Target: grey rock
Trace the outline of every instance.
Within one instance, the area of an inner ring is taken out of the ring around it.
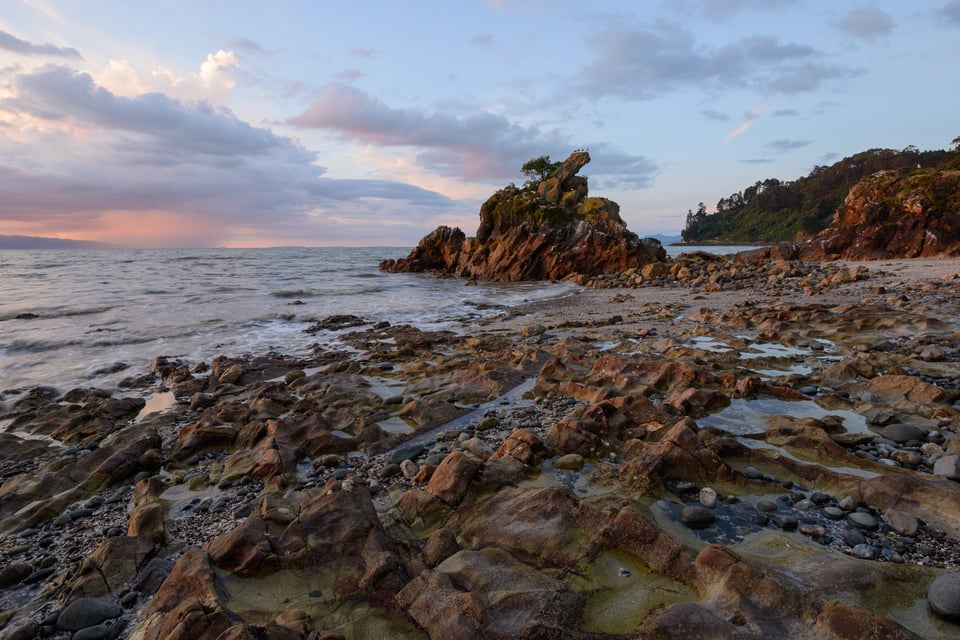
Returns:
[[[917,518],[908,513],[892,508],[886,511],[883,516],[883,520],[897,533],[901,535],[912,537],[916,535],[919,524]]]
[[[62,630],[75,631],[100,624],[107,620],[119,617],[124,612],[118,604],[97,598],[79,598],[67,606],[60,614],[57,621],[57,627]]]
[[[713,489],[709,487],[703,487],[699,493],[699,502],[705,507],[711,509],[715,508],[718,500],[717,492]]]
[[[843,541],[847,546],[852,548],[866,543],[866,539],[863,533],[856,529],[849,529],[843,533]]]
[[[934,464],[933,469],[934,475],[945,478],[955,480],[960,480],[960,456],[954,454],[940,457]]]
[[[865,543],[861,543],[853,547],[850,553],[855,557],[868,560],[874,560],[879,554],[879,550],[873,546]]]
[[[852,511],[858,507],[859,501],[851,496],[846,496],[845,498],[841,499],[838,505],[842,510],[847,511]]]
[[[859,512],[852,512],[847,515],[847,522],[858,529],[869,531],[874,531],[878,529],[879,523],[875,517],[869,513]]]
[[[798,528],[799,522],[796,517],[788,515],[779,515],[779,514],[772,517],[773,524],[784,531],[794,531]]]
[[[917,426],[908,424],[897,423],[886,426],[879,431],[883,437],[900,444],[913,440],[918,440],[923,441],[926,437],[926,431]]]
[[[840,520],[844,518],[846,514],[843,510],[837,507],[832,506],[828,506],[823,509],[824,514],[828,519],[833,520]]]
[[[960,621],[960,572],[953,572],[939,575],[929,587],[927,596],[929,607],[937,616],[950,621]]]
[[[707,527],[714,523],[715,517],[711,511],[701,506],[687,506],[682,509],[680,513],[680,519],[684,524],[693,529],[699,529]]]
[[[773,502],[768,500],[761,500],[756,504],[757,509],[762,512],[772,512],[778,509],[777,505]]]

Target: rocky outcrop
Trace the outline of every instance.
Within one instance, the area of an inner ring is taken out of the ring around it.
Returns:
[[[860,260],[954,256],[960,255],[960,170],[929,170],[907,173],[890,170],[880,172],[863,179],[851,189],[842,205],[838,208],[830,225],[811,240],[800,243],[788,243],[748,253],[749,257],[762,260],[793,259],[813,260],[834,259]]]
[[[501,281],[554,280],[576,275],[585,276],[620,272],[666,259],[665,251],[655,239],[641,239],[628,229],[619,214],[619,205],[609,199],[588,196],[587,179],[576,174],[591,160],[587,151],[576,151],[535,188],[510,185],[495,193],[481,207],[477,237],[469,238],[459,229],[441,226],[423,238],[416,248],[405,258],[383,261],[380,266],[383,270],[397,272],[438,271],[464,277]]]

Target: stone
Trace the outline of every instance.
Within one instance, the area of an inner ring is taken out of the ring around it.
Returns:
[[[657,240],[640,238],[628,229],[619,214],[620,206],[605,198],[587,197],[587,180],[575,174],[591,159],[587,151],[576,151],[540,182],[537,192],[510,185],[496,192],[481,206],[479,227],[474,238],[468,239],[461,229],[441,226],[425,236],[406,258],[384,260],[379,266],[383,270],[395,272],[439,271],[464,277],[500,281],[549,280],[617,273],[668,259],[664,250]]]
[[[823,509],[824,514],[828,519],[833,520],[841,520],[845,518],[846,512],[838,507],[828,506]]]
[[[945,455],[936,460],[933,467],[933,474],[945,478],[953,480],[960,480],[960,455]]]
[[[451,453],[443,460],[433,473],[427,485],[427,491],[451,505],[458,504],[468,490],[470,481],[482,465],[482,461],[472,454],[468,452],[458,450]]]
[[[554,467],[559,469],[576,471],[582,469],[584,465],[584,459],[582,455],[573,453],[558,457],[554,462]]]
[[[867,531],[875,531],[879,528],[879,524],[876,518],[872,514],[857,511],[847,514],[846,521],[856,528]]]
[[[794,516],[782,514],[776,514],[771,519],[772,523],[777,527],[785,531],[793,531],[797,530],[799,523],[798,519]]]
[[[762,500],[757,503],[756,507],[759,511],[767,513],[777,511],[778,507],[776,503],[772,501],[768,500]]]
[[[851,496],[845,496],[838,504],[839,508],[847,512],[853,511],[859,505],[859,501]]]
[[[954,622],[960,622],[960,572],[951,572],[942,574],[935,578],[928,589],[927,598],[931,611],[939,617]]]
[[[680,520],[686,525],[692,529],[700,529],[708,527],[715,522],[716,517],[710,510],[700,506],[686,506],[680,512]]]
[[[877,558],[879,554],[879,550],[874,546],[864,543],[855,545],[851,550],[850,554],[858,558],[868,560],[873,560]]]
[[[896,423],[884,427],[880,430],[880,434],[884,437],[897,443],[902,444],[912,440],[917,440],[921,441],[925,440],[926,431],[919,427],[908,424]]]
[[[119,604],[98,598],[79,598],[68,605],[60,614],[57,620],[57,628],[66,631],[76,631],[97,625],[111,619],[119,617],[124,612]]]
[[[701,504],[708,509],[712,509],[716,507],[718,496],[716,491],[709,487],[703,487],[699,493],[699,500]]]
[[[890,508],[883,515],[883,520],[897,533],[904,536],[912,537],[916,535],[919,525],[917,518],[910,514],[895,508]]]

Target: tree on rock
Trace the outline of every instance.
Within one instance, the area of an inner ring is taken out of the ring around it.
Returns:
[[[551,162],[548,154],[532,159],[523,164],[521,168],[522,173],[528,178],[524,185],[525,187],[534,188],[544,179],[548,176],[560,166],[561,162]]]

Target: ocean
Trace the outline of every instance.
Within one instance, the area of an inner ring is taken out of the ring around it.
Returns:
[[[409,248],[388,248],[316,248],[133,250],[114,249],[0,250],[0,391],[48,384],[64,391],[77,387],[115,388],[122,378],[143,374],[157,356],[179,357],[191,362],[209,361],[216,356],[258,355],[273,351],[289,355],[306,355],[311,344],[337,341],[336,331],[305,335],[304,329],[333,314],[355,314],[373,322],[408,323],[423,328],[457,329],[468,322],[501,312],[503,307],[572,294],[577,288],[570,284],[532,283],[484,283],[466,287],[462,279],[422,274],[382,273],[377,266],[382,259],[406,256]],[[673,255],[693,248],[670,246],[667,253]],[[709,247],[710,252],[725,253],[737,248]]]
[[[335,332],[307,335],[302,330],[332,314],[354,314],[374,322],[409,323],[419,327],[456,329],[467,321],[502,312],[490,306],[513,306],[529,301],[565,295],[577,289],[572,285],[541,283],[484,283],[466,287],[463,280],[423,274],[382,273],[377,266],[382,259],[407,256],[407,248],[275,248],[265,249],[147,250],[0,250],[0,391],[48,384],[64,391],[80,386],[113,389],[122,378],[143,374],[158,355],[210,362],[214,356],[258,355],[273,351],[291,355],[307,355],[310,344],[336,340]]]

